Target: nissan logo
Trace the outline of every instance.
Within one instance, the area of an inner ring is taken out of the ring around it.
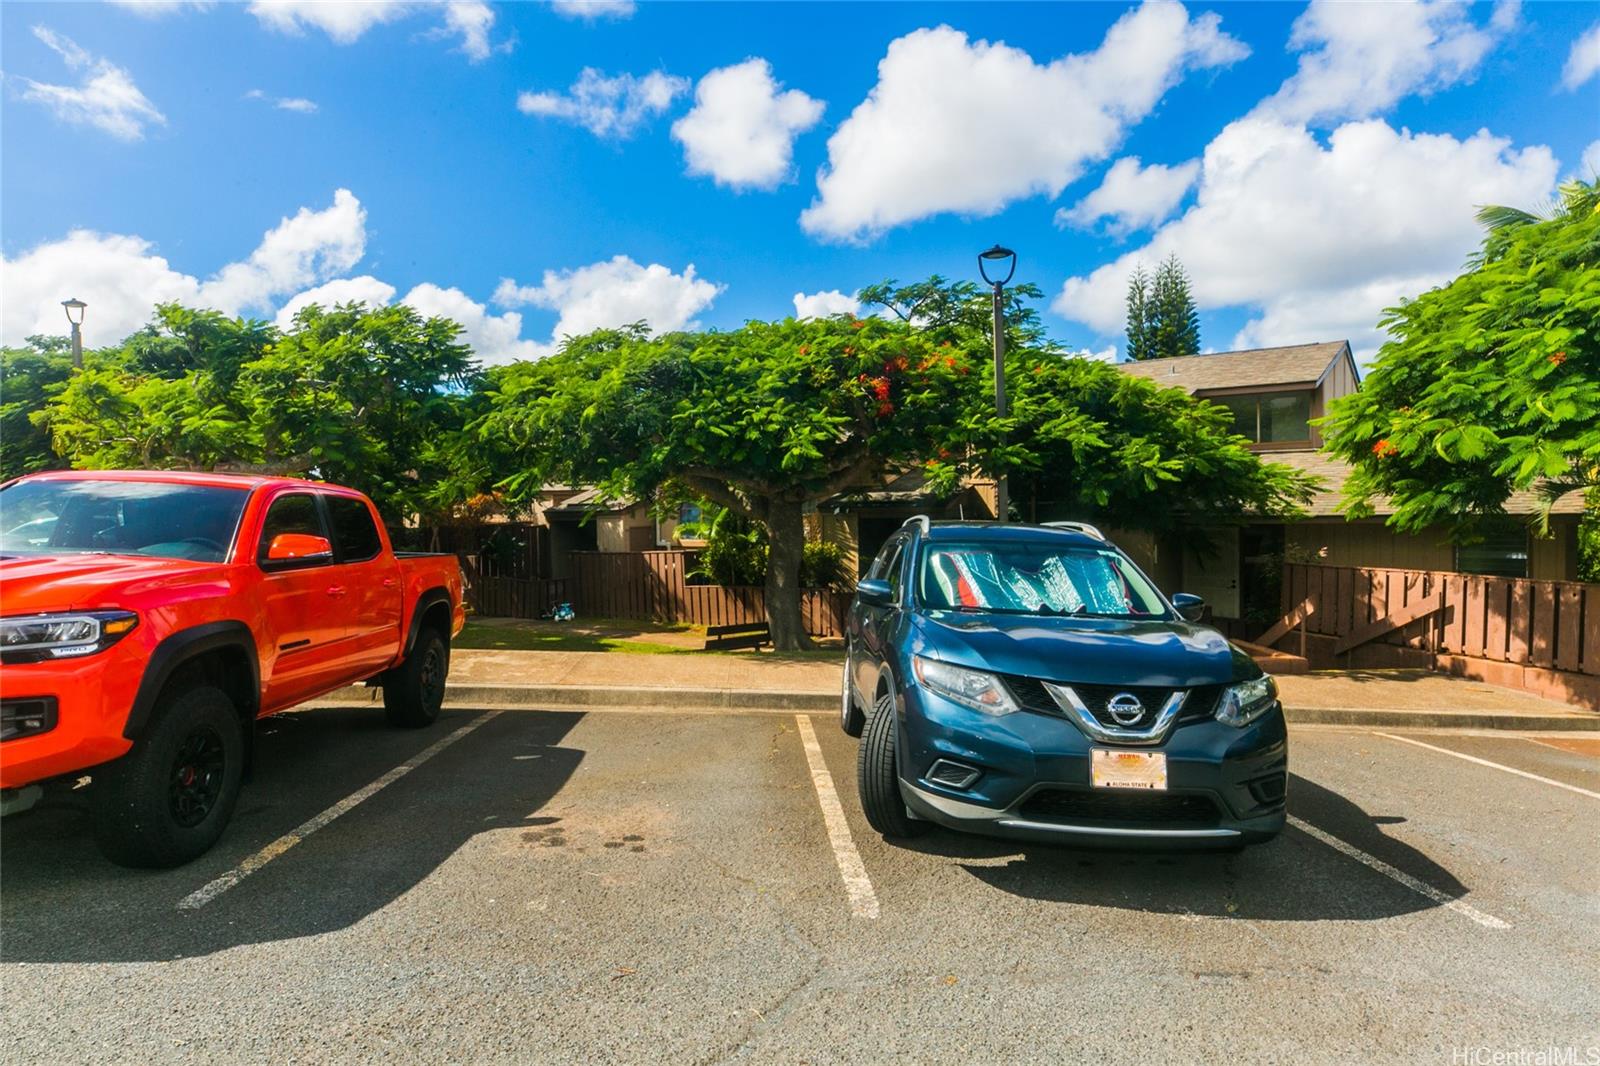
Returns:
[[[1116,722],[1124,726],[1131,726],[1139,722],[1144,717],[1144,708],[1142,702],[1134,694],[1123,692],[1111,697],[1106,706],[1107,711]]]

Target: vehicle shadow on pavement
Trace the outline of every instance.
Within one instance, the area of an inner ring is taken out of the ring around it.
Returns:
[[[1036,900],[1159,913],[1277,921],[1376,920],[1438,907],[1437,903],[1290,825],[1274,840],[1241,852],[1095,849],[1002,841],[938,830],[902,845],[917,851],[973,861],[960,863],[972,876],[1005,893]],[[1291,775],[1289,810],[1296,817],[1455,899],[1468,893],[1457,878],[1420,851],[1384,832],[1382,826],[1405,823],[1391,812],[1369,813],[1339,794],[1299,776]],[[1003,865],[988,861],[1016,855]]]
[[[539,811],[562,789],[585,755],[559,743],[584,715],[570,712],[514,712],[486,722],[305,838],[199,909],[179,910],[179,901],[319,813],[386,774],[479,715],[475,712],[447,711],[433,727],[415,732],[389,729],[380,710],[342,708],[291,713],[260,722],[254,780],[246,784],[232,822],[216,848],[193,863],[168,871],[121,869],[101,857],[92,840],[85,796],[70,792],[49,797],[38,809],[7,819],[0,841],[0,962],[128,962],[194,957],[238,946],[310,936],[348,927],[399,899],[480,832],[548,824]]]

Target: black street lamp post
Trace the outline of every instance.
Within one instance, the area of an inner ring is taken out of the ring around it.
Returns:
[[[1016,252],[997,244],[978,255],[980,272],[984,280],[992,286],[993,304],[994,374],[997,416],[1004,419],[1008,412],[1004,366],[1005,343],[1004,334],[1004,287],[1014,275],[1016,264]],[[1006,523],[1009,516],[1009,489],[1006,475],[1001,473],[996,476],[996,516],[999,523]],[[1004,277],[989,277],[989,265],[993,263],[997,276],[1008,259]]]
[[[81,369],[83,365],[81,327],[84,320],[84,315],[86,304],[77,298],[72,298],[61,302],[71,326],[71,349],[74,368]]]

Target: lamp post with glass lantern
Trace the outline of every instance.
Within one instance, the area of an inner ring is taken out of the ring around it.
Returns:
[[[997,244],[978,255],[980,274],[992,287],[993,311],[993,341],[994,375],[997,417],[1004,418],[1008,412],[1004,366],[1005,343],[1004,336],[1004,287],[1014,275],[1016,264],[1016,252]],[[1007,522],[1009,513],[1009,490],[1007,477],[1001,473],[996,475],[996,518],[1001,523]],[[991,277],[988,270],[992,264],[997,277]],[[1005,271],[1004,277],[997,276],[1004,265]]]
[[[81,369],[83,365],[81,327],[84,320],[84,315],[86,304],[77,298],[72,298],[61,302],[71,327],[71,349],[74,368]]]

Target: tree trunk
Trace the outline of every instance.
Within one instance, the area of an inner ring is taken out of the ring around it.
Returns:
[[[801,607],[800,570],[805,540],[804,524],[800,501],[774,498],[769,505],[766,521],[769,537],[769,551],[765,591],[766,608],[774,648],[778,651],[796,651],[812,647],[804,630]]]

